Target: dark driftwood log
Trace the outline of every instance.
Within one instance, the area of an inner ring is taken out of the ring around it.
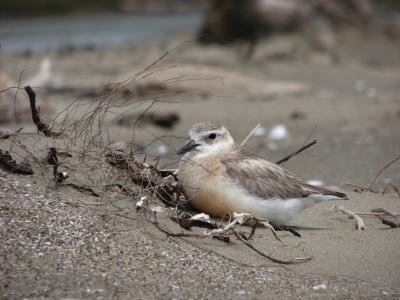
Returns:
[[[11,154],[7,151],[6,150],[4,154],[1,149],[0,152],[0,166],[6,170],[12,173],[19,174],[27,175],[31,175],[34,173],[31,166],[29,164],[23,163],[18,163],[12,158]]]
[[[61,133],[52,131],[50,127],[41,120],[39,113],[36,107],[36,95],[32,88],[29,86],[25,86],[24,88],[29,98],[32,116],[32,119],[34,123],[37,127],[38,131],[43,133],[45,136],[50,137],[56,137],[60,135],[61,135]]]

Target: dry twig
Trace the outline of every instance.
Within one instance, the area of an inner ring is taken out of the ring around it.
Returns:
[[[388,183],[385,187],[384,190],[383,190],[381,195],[384,195],[389,187],[393,187],[392,188],[400,199],[400,193],[399,188],[392,183]]]
[[[309,148],[317,143],[317,140],[313,140],[313,141],[305,145],[296,151],[281,159],[276,162],[278,165],[283,163],[287,161],[293,157],[297,155],[305,150]]]
[[[400,160],[400,156],[398,157],[397,157],[385,165],[377,174],[373,179],[368,187],[368,190],[371,190],[378,177],[389,167],[397,161]]]

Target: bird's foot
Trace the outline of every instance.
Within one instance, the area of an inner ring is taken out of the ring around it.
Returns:
[[[230,230],[242,225],[251,220],[255,221],[255,225],[256,227],[258,223],[259,224],[271,230],[271,231],[276,239],[283,243],[280,238],[279,238],[273,225],[270,224],[268,220],[264,219],[258,219],[247,213],[239,213],[233,212],[233,220],[228,224],[225,227],[211,230],[204,233],[206,235],[210,235],[208,236],[214,235],[223,234],[229,231]]]
[[[247,213],[235,213],[234,211],[233,216],[233,220],[228,224],[225,227],[211,230],[204,233],[206,235],[211,235],[222,234],[230,230],[247,222],[248,220],[253,219],[252,215],[251,215]]]

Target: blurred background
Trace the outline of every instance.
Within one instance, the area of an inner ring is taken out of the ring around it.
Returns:
[[[41,114],[57,124],[79,122],[84,112],[65,113],[79,102],[81,109],[102,100],[117,104],[105,118],[108,131],[107,142],[118,143],[140,155],[160,156],[162,167],[176,167],[175,149],[183,143],[182,139],[193,123],[209,119],[225,125],[239,143],[260,122],[254,136],[245,144],[249,151],[274,161],[301,147],[306,142],[318,138],[318,144],[287,163],[286,167],[300,177],[329,185],[343,186],[347,182],[366,186],[383,166],[400,154],[400,1],[348,0],[250,0],[103,0],[99,1],[35,0],[0,0],[0,130],[12,131],[22,127],[24,132],[36,132],[31,120],[28,100],[23,90],[16,88],[31,85],[37,93]],[[378,179],[378,186],[383,187],[389,183],[400,185],[400,168],[395,164]]]

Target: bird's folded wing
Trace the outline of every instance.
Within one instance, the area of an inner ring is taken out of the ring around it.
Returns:
[[[239,149],[235,154],[222,161],[227,176],[233,183],[237,184],[249,193],[263,199],[288,199],[306,197],[311,194],[320,194],[338,196],[336,197],[345,198],[345,194],[309,185],[296,178],[288,172],[279,166],[275,164],[258,157],[250,155]]]

